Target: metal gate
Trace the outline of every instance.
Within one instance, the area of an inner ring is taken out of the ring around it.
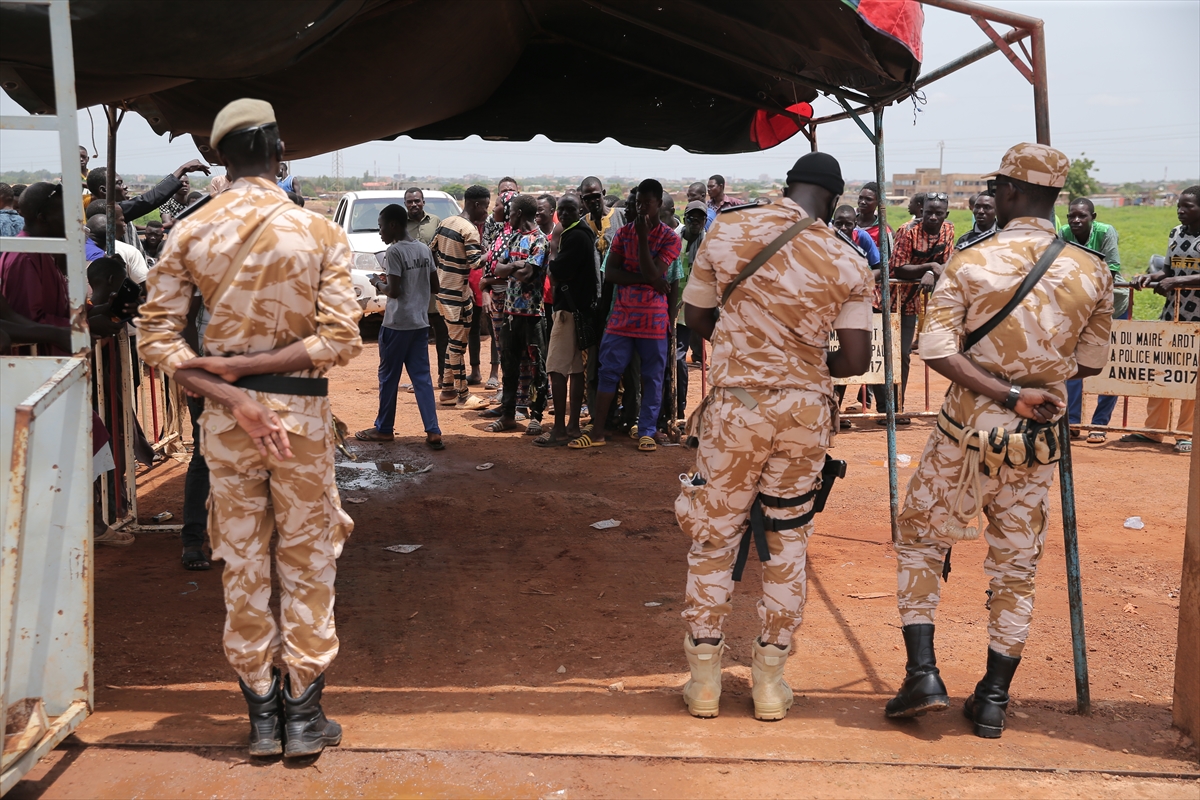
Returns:
[[[75,81],[68,0],[28,0],[27,4],[47,7],[53,63],[56,115],[0,117],[3,129],[57,132],[64,177],[64,219],[68,221],[65,239],[29,237],[1,239],[4,251],[65,254],[72,328],[70,358],[0,357],[0,459],[7,469],[0,473],[0,599],[0,725],[7,733],[0,773],[0,794],[5,793],[45,754],[72,731],[88,715],[93,703],[92,658],[93,505],[91,377],[85,311],[84,243],[82,226],[72,223],[83,218],[81,181],[72,177],[78,146]]]

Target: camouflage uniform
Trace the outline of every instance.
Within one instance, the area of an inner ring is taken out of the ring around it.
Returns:
[[[443,386],[452,385],[460,400],[465,400],[469,394],[465,362],[469,332],[473,314],[473,296],[468,281],[471,270],[477,268],[482,252],[480,235],[476,226],[459,215],[442,221],[433,237],[431,249],[438,270],[439,288],[436,296],[437,310],[445,321],[448,335],[445,374],[439,377]]]
[[[209,402],[200,420],[202,451],[211,470],[209,533],[215,558],[225,561],[223,576],[227,613],[224,642],[227,657],[245,683],[261,695],[270,687],[273,659],[282,652],[296,696],[327,669],[339,649],[333,618],[335,561],[354,524],[341,508],[333,470],[332,414],[328,398],[248,392],[254,399],[278,413],[295,456],[285,462],[262,456],[226,408]],[[343,365],[362,350],[357,324],[361,315],[350,280],[349,246],[343,232],[320,215],[293,205],[271,180],[243,177],[197,212],[177,223],[148,282],[148,301],[141,307],[139,352],[146,362],[172,374],[180,364],[196,356],[181,337],[194,291],[212,298],[239,247],[264,217],[280,204],[290,205],[257,240],[239,273],[211,312],[204,347],[210,356],[265,352],[303,340],[314,366],[295,375],[316,378],[335,365]],[[276,567],[281,589],[279,625],[269,606],[271,592],[270,539],[277,530]]]
[[[833,391],[825,357],[831,328],[870,330],[872,277],[861,254],[819,220],[787,244],[734,292],[718,320],[712,340],[711,377],[714,389],[692,418],[693,429],[698,424],[697,472],[708,482],[701,486],[684,486],[675,506],[680,527],[692,537],[684,616],[694,638],[720,638],[722,622],[731,609],[733,563],[755,498],[760,494],[790,500],[813,490],[833,435]],[[723,212],[706,234],[682,300],[698,308],[717,308],[723,290],[762,248],[806,215],[797,204],[786,198],[756,208]],[[762,624],[762,641],[786,646],[801,622],[805,598],[805,549],[813,529],[812,522],[794,529],[767,533],[771,559],[763,564],[763,596],[757,605]],[[763,508],[767,518],[793,519],[811,510],[812,501],[792,508]]]
[[[989,520],[983,534],[989,546],[984,567],[990,581],[990,649],[1006,657],[1020,658],[1032,616],[1035,574],[1042,554],[1047,522],[1047,498],[1056,465],[1052,463],[1013,467],[1006,463],[987,476],[940,424],[930,438],[910,483],[899,522],[897,556],[899,612],[904,626],[932,624],[939,599],[939,578],[946,550],[957,540],[978,537],[971,518],[982,513]],[[1100,367],[1107,359],[1113,304],[1112,275],[1103,260],[1082,247],[1067,246],[1019,307],[969,351],[970,359],[987,372],[1019,386],[1042,388],[1066,403],[1065,381],[1081,367]],[[918,351],[923,360],[946,358],[960,352],[962,337],[984,324],[1004,306],[1056,235],[1050,220],[1018,216],[1002,230],[954,253],[929,302]],[[965,428],[987,432],[998,427],[1013,432],[1023,419],[992,400],[952,383],[942,407],[944,415]],[[1020,152],[1025,145],[1011,150],[1017,164],[1004,174],[1044,185],[1047,178],[1034,173],[1045,166]]]

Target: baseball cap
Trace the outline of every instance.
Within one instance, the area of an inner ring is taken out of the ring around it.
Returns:
[[[241,98],[226,105],[215,117],[209,141],[211,147],[218,150],[221,140],[227,135],[257,128],[276,123],[276,118],[272,105],[266,101],[250,98]]]
[[[983,179],[990,179],[1001,175],[1034,185],[1058,188],[1062,188],[1065,183],[1070,165],[1069,158],[1062,152],[1047,145],[1028,143],[1021,143],[1010,148],[1003,157],[999,168],[995,172],[982,176]]]
[[[684,213],[685,217],[688,212],[696,210],[703,212],[707,215],[707,205],[701,201],[690,201],[685,208]]]

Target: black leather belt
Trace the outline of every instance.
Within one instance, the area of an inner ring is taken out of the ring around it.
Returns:
[[[267,393],[306,396],[324,397],[328,395],[328,378],[312,378],[288,376],[275,374],[259,374],[242,377],[232,385],[245,389]]]

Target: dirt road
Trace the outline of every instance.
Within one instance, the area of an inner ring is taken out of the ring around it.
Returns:
[[[219,572],[184,573],[175,537],[146,532],[133,548],[96,553],[96,714],[14,796],[199,796],[351,794],[566,796],[873,795],[1196,796],[1196,782],[1057,773],[989,772],[986,767],[1127,771],[1164,775],[1197,773],[1196,745],[1169,727],[1188,460],[1160,446],[1117,444],[1074,447],[1093,715],[1076,716],[1058,489],[1041,572],[1033,631],[1014,684],[1011,728],[999,742],[976,739],[957,710],[904,724],[886,721],[880,710],[903,676],[904,656],[894,598],[896,564],[890,548],[884,433],[872,424],[837,437],[835,454],[850,464],[810,542],[809,607],[786,673],[799,698],[787,721],[768,725],[751,719],[748,646],[756,630],[757,567],[751,565],[734,601],[721,717],[703,722],[688,717],[677,694],[687,670],[681,649],[686,540],[672,518],[678,476],[693,460],[682,446],[641,454],[628,439],[591,453],[536,449],[526,435],[485,433],[477,415],[439,411],[448,449],[438,454],[424,449],[413,397],[402,393],[396,444],[356,446],[362,460],[406,464],[406,473],[339,469],[345,504],[357,525],[339,565],[337,619],[342,652],[328,674],[327,710],[346,727],[345,749],[321,758],[318,772],[274,764],[241,766],[245,710],[219,645],[223,616]],[[951,696],[962,700],[982,672],[987,644],[982,541],[955,547],[954,570],[939,611],[938,656]],[[331,374],[336,413],[356,430],[374,419],[376,353],[373,343],[354,363]],[[144,518],[165,510],[181,515],[184,466],[173,462],[143,475],[140,502]],[[898,433],[899,452],[918,458],[932,423],[921,421]],[[421,544],[408,555],[384,550],[394,544]],[[621,525],[601,532],[588,526],[611,517]],[[1143,531],[1121,527],[1134,514],[1146,521]],[[922,397],[921,369],[914,368],[913,398]],[[1130,423],[1141,421],[1144,404],[1133,402]],[[945,385],[931,385],[935,407]]]

